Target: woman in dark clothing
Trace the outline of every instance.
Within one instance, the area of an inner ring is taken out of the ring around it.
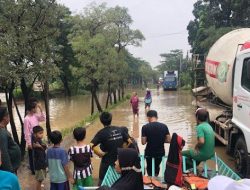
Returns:
[[[183,184],[182,177],[182,156],[181,152],[184,146],[185,146],[185,142],[182,137],[179,136],[175,133],[173,133],[172,138],[170,144],[168,159],[166,164],[166,168],[164,176],[165,182],[170,185],[175,185],[180,186]]]
[[[9,122],[9,115],[6,107],[0,107],[0,146],[2,157],[2,164],[0,168],[0,170],[3,170],[11,172],[16,172],[21,162],[21,152],[19,147],[14,141],[10,133],[6,128]]]
[[[122,148],[118,149],[118,159],[115,163],[115,168],[118,173],[121,173],[121,178],[116,181],[112,186],[111,188],[105,187],[100,187],[99,190],[143,190],[144,188],[142,174],[140,164],[140,159],[138,155],[137,151],[131,148]]]
[[[140,163],[140,159],[136,150],[129,148],[125,148],[127,149],[118,149],[118,159],[115,164],[115,168],[117,172],[120,172],[122,176],[121,177],[112,187],[113,188],[119,190],[142,190],[144,189],[143,182],[142,173]]]

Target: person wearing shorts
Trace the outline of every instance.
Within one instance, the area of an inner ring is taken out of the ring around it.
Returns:
[[[60,131],[52,131],[50,135],[49,136],[50,141],[54,144],[53,145],[52,147],[48,149],[47,154],[48,166],[50,178],[50,190],[70,190],[69,182],[74,185],[74,180],[69,169],[69,162],[68,155],[65,149],[63,149],[60,145],[62,141],[62,135]]]
[[[44,134],[44,129],[40,126],[35,126],[33,129],[32,146],[34,166],[36,183],[36,190],[41,190],[41,186],[46,177],[46,170],[47,166],[46,157],[46,152],[47,145],[44,143],[42,141]]]
[[[73,162],[74,166],[74,170],[73,175],[75,182],[73,188],[73,190],[79,190],[79,186],[86,187],[93,186],[93,182],[92,173],[93,168],[91,162],[91,158],[93,157],[93,153],[90,145],[86,144],[85,145],[86,129],[83,127],[78,127],[74,129],[73,134],[74,138],[76,141],[76,145],[70,147],[68,154],[71,161]]]

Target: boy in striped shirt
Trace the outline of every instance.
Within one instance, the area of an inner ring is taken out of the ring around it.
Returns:
[[[82,127],[78,127],[74,129],[73,134],[74,137],[76,141],[76,145],[71,147],[70,148],[68,152],[69,158],[74,164],[74,170],[73,175],[75,182],[74,187],[73,185],[73,190],[78,190],[78,186],[88,187],[93,185],[92,171],[93,169],[91,163],[91,157],[93,157],[93,154],[90,145],[86,145],[84,141],[86,134],[86,129]]]

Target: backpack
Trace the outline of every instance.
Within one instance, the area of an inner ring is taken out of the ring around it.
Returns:
[[[150,97],[149,99],[145,99],[145,103],[148,104],[149,104],[153,101],[152,100]]]

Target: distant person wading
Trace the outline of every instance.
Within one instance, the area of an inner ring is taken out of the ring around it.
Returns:
[[[152,101],[152,97],[151,92],[147,87],[146,92],[146,94],[144,99],[145,107],[146,110],[150,110],[150,108]]]

